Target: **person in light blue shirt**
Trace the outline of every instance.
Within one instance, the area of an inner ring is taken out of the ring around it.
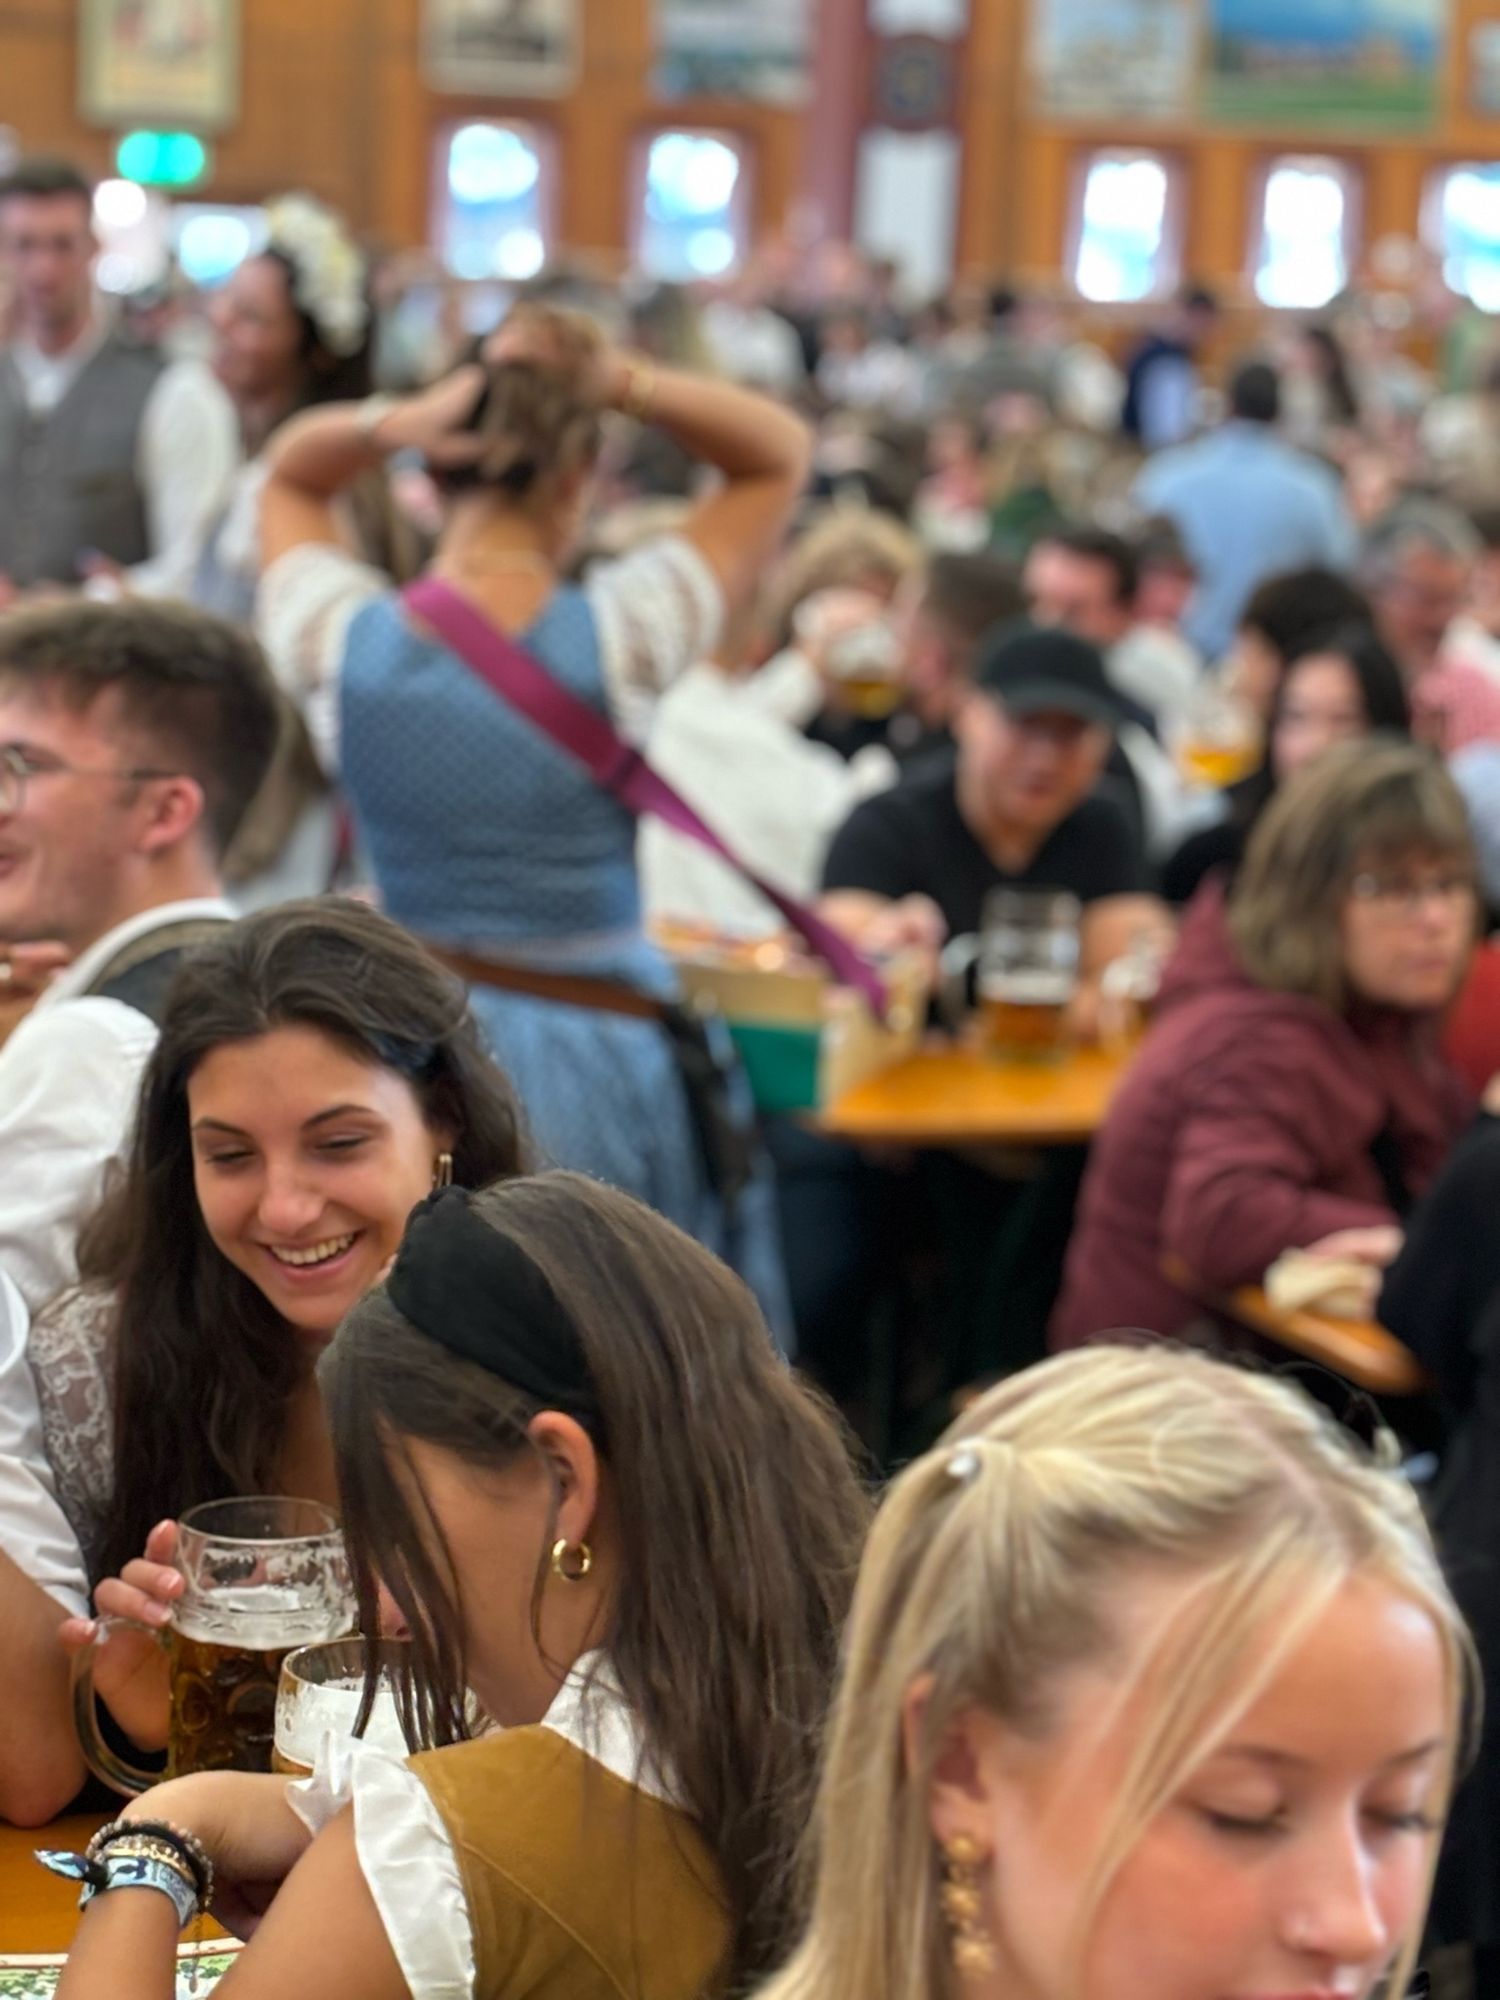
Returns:
[[[1271,575],[1316,564],[1342,570],[1353,566],[1358,541],[1334,472],[1277,436],[1281,389],[1274,369],[1253,361],[1238,368],[1229,389],[1230,418],[1222,427],[1197,441],[1162,454],[1146,464],[1135,486],[1135,500],[1144,513],[1170,517],[1182,535],[1197,570],[1199,585],[1183,623],[1186,636],[1206,660],[1218,659],[1229,649],[1240,613],[1257,585]]]

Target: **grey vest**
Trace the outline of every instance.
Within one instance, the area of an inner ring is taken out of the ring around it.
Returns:
[[[79,556],[93,550],[129,566],[151,555],[145,499],[136,476],[137,443],[147,402],[164,365],[160,356],[110,335],[83,369],[55,410],[37,419],[28,410],[21,378],[9,356],[0,353],[0,572],[22,587],[44,580],[69,583],[80,580]]]

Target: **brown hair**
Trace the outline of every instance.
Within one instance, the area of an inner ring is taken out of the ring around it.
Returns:
[[[17,684],[53,697],[80,714],[108,692],[117,693],[123,727],[141,739],[151,763],[194,778],[205,794],[204,833],[216,858],[226,850],[268,770],[280,729],[277,688],[255,639],[226,621],[184,605],[136,600],[107,604],[77,601],[40,606],[0,616],[0,686]]]
[[[1328,752],[1278,790],[1255,827],[1230,899],[1230,929],[1241,960],[1252,978],[1265,987],[1310,996],[1341,1012],[1348,1002],[1342,959],[1340,913],[1358,872],[1419,856],[1456,859],[1476,867],[1465,803],[1437,755],[1411,744],[1366,739]]]
[[[790,1944],[798,1921],[793,1858],[809,1815],[820,1736],[868,1512],[837,1419],[778,1357],[750,1291],[705,1249],[637,1201],[575,1174],[552,1172],[490,1190],[477,1206],[535,1265],[578,1332],[600,1418],[589,1426],[612,1486],[622,1545],[607,1640],[611,1671],[642,1724],[652,1757],[671,1773],[718,1864],[737,1938],[733,1956],[736,1980],[767,1970]],[[335,1443],[344,1516],[365,1633],[376,1631],[377,1572],[413,1631],[413,1685],[404,1692],[407,1712],[429,1742],[464,1738],[465,1639],[452,1569],[431,1522],[419,1522],[398,1466],[406,1440],[427,1442],[483,1467],[530,1449],[525,1429],[543,1406],[495,1373],[453,1355],[409,1325],[379,1288],[353,1310],[319,1368]],[[543,1590],[554,1532],[550,1525],[536,1551],[537,1595]]]
[[[522,303],[508,316],[506,327],[524,326],[548,351],[547,360],[515,358],[488,364],[486,385],[471,424],[483,447],[474,467],[438,474],[439,483],[449,492],[478,489],[498,491],[518,504],[546,508],[559,487],[593,467],[602,439],[602,410],[594,380],[604,341],[596,325],[583,314],[551,305]]]
[[[408,1080],[429,1122],[454,1126],[453,1171],[457,1183],[474,1188],[528,1165],[517,1105],[507,1082],[484,1050],[463,988],[397,925],[362,905],[331,899],[280,906],[242,920],[185,960],[176,977],[142,1089],[137,1125],[123,1181],[87,1231],[79,1249],[84,1278],[118,1292],[111,1337],[115,1395],[115,1481],[101,1549],[101,1574],[112,1574],[139,1554],[152,1525],[201,1501],[271,1490],[288,1399],[302,1375],[297,1343],[258,1287],[219,1253],[206,1231],[196,1197],[186,1093],[190,1077],[212,1050],[289,1025],[310,1026],[359,1056]]]
[[[13,199],[44,199],[77,198],[91,218],[94,195],[93,185],[77,166],[64,158],[38,155],[22,159],[10,172],[0,177],[0,208]]]
[[[982,639],[998,627],[1025,617],[1025,596],[1013,565],[995,554],[950,552],[934,555],[928,567],[921,600],[923,615],[945,629],[967,660],[976,652]]]

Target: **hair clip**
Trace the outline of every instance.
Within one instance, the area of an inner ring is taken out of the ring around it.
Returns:
[[[972,1485],[978,1478],[981,1468],[981,1460],[979,1450],[973,1445],[965,1445],[954,1452],[947,1461],[945,1469],[948,1478],[958,1484],[966,1487]]]

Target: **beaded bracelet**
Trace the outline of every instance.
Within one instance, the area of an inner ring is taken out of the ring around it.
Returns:
[[[623,414],[643,425],[651,421],[657,399],[658,379],[656,370],[649,365],[639,366],[632,364],[629,369],[627,383],[619,405]]]
[[[114,1841],[125,1838],[150,1837],[162,1842],[175,1852],[188,1871],[194,1884],[200,1910],[207,1911],[211,1903],[214,1885],[214,1866],[206,1848],[196,1836],[167,1822],[147,1819],[119,1819],[106,1825],[96,1833],[84,1853],[90,1861],[102,1860],[105,1851]]]

